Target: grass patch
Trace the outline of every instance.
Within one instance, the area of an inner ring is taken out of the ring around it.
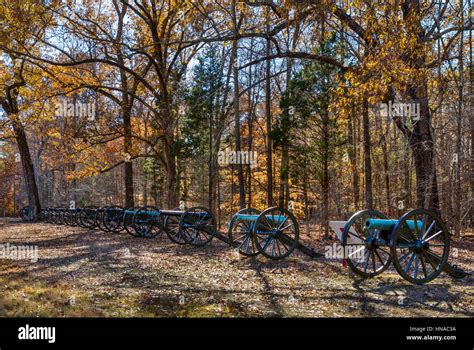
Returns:
[[[128,317],[136,315],[140,310],[137,309],[137,298],[134,296],[127,297],[121,296],[115,296],[103,293],[94,293],[76,289],[69,285],[61,283],[48,285],[42,283],[22,280],[8,281],[0,279],[0,289],[2,297],[0,301],[0,316],[5,317]]]
[[[179,296],[162,296],[154,298],[133,295],[127,296],[104,293],[95,293],[74,289],[71,285],[60,283],[47,285],[43,283],[21,280],[13,280],[7,281],[0,279],[0,289],[2,297],[0,301],[0,317],[224,317],[247,316],[245,311],[240,305],[228,304],[222,302],[216,303],[211,303],[201,300],[187,297],[185,302],[181,304]]]

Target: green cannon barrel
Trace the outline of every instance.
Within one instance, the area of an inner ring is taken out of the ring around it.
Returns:
[[[144,211],[143,210],[139,212],[141,213],[139,214],[145,215],[156,216],[160,215],[160,212],[158,211],[148,211],[150,210]],[[137,213],[139,211],[137,210],[124,210],[124,213],[127,215],[133,215]]]
[[[234,218],[237,220],[242,221],[248,221],[252,222],[257,220],[259,216],[260,215],[250,214],[235,214]],[[277,223],[280,223],[286,220],[286,217],[283,215],[274,216],[270,215],[266,215],[267,219],[273,221]]]
[[[390,219],[372,219],[372,218],[366,220],[365,225],[366,229],[390,230],[392,230],[394,226],[398,223],[398,220]],[[407,220],[408,227],[413,231],[415,227],[415,223],[414,220]],[[422,227],[422,221],[417,221],[418,232],[419,231],[420,231]]]

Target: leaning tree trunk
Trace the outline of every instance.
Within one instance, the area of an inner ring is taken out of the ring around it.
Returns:
[[[26,134],[23,125],[18,121],[12,121],[12,124],[17,142],[18,148],[22,164],[24,179],[26,184],[28,199],[28,204],[31,211],[31,218],[36,219],[41,209],[38,189],[36,181],[34,169],[29,148],[27,141]]]
[[[21,74],[15,73],[17,80],[14,85],[6,88],[6,98],[1,100],[1,105],[9,117],[12,125],[17,143],[22,164],[24,180],[25,180],[28,198],[28,203],[31,213],[31,218],[35,220],[38,216],[41,209],[39,195],[34,168],[25,131],[18,116],[19,110],[17,102],[18,92],[18,88],[26,84]]]

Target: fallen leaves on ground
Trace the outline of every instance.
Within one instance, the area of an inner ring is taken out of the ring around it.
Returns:
[[[214,240],[210,246],[199,248],[175,245],[164,235],[153,239],[135,238],[124,233],[118,234],[40,223],[23,223],[13,219],[0,219],[0,244],[38,245],[39,259],[36,263],[26,260],[1,260],[0,283],[0,316],[53,316],[162,317],[176,316],[181,317],[377,317],[473,317],[474,311],[473,276],[457,280],[443,273],[431,283],[419,286],[406,282],[391,268],[383,274],[370,280],[362,280],[355,276],[338,261],[324,258],[312,259],[297,251],[285,260],[276,262],[261,257],[245,259],[221,241]],[[450,261],[470,271],[474,260],[474,237],[453,240],[452,248],[457,249],[457,256]],[[305,242],[319,242],[311,245],[318,252],[324,253],[324,247],[335,243],[314,235],[303,237]]]

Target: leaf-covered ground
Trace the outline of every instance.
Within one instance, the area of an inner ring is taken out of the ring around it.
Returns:
[[[15,219],[0,219],[0,244],[38,246],[39,259],[35,264],[28,260],[0,260],[0,316],[122,316],[245,317],[249,316],[326,317],[402,316],[407,317],[470,317],[474,316],[474,278],[470,276],[456,281],[444,273],[431,283],[421,286],[412,285],[405,281],[392,269],[372,280],[362,280],[353,276],[338,260],[312,259],[297,251],[285,261],[273,262],[261,257],[251,259],[242,257],[223,242],[214,241],[211,246],[200,248],[176,245],[165,236],[152,239],[135,238],[125,234],[107,234],[102,232],[40,223],[21,223]],[[474,238],[471,234],[453,242],[458,256],[450,260],[471,272],[474,263]],[[303,239],[307,242],[319,242],[314,249],[324,254],[324,246],[331,245],[336,241],[325,241],[314,235]]]

